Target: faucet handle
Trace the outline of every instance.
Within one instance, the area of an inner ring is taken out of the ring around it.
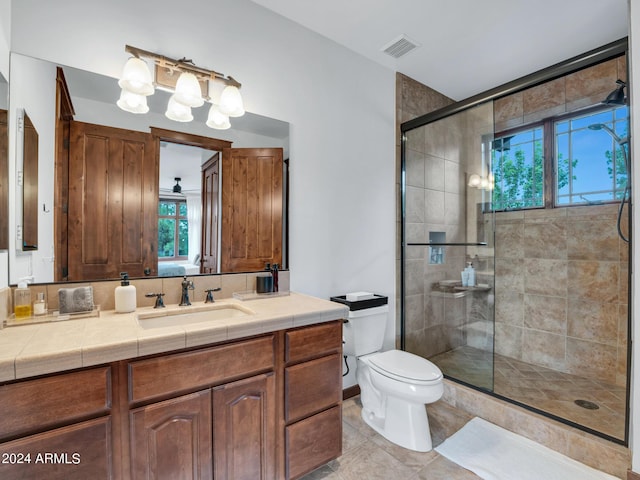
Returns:
[[[154,308],[164,308],[165,306],[162,297],[166,294],[162,293],[147,293],[146,292],[145,297],[151,298],[152,297],[156,297]]]
[[[221,290],[221,288],[220,287],[216,288],[203,290],[208,294],[206,296],[205,303],[214,303],[215,301],[213,296],[213,292],[216,292]]]

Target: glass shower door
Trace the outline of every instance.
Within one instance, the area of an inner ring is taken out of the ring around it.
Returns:
[[[490,165],[490,145],[493,138],[493,103],[488,102],[405,132],[403,155],[403,222],[402,295],[403,349],[435,362],[446,376],[482,389],[493,390],[494,313],[494,265],[493,256],[494,216],[491,209],[491,192],[493,184]],[[461,274],[470,264],[474,270],[476,280],[469,286]]]

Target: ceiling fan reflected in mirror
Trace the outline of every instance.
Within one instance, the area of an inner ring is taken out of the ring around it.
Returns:
[[[199,187],[189,188],[190,187],[185,188],[179,183],[183,181],[181,177],[174,177],[175,185],[171,186],[160,187],[159,191],[162,197],[184,197],[188,194],[199,194],[201,190]]]
[[[178,193],[178,194],[182,193],[182,188],[180,185],[181,178],[179,177],[175,177],[174,180],[176,181],[176,185],[173,186],[173,193]]]

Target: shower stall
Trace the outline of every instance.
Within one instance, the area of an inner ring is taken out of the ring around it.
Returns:
[[[462,102],[456,103],[402,124],[401,348],[437,364],[447,378],[619,443],[627,443],[629,299],[630,209],[629,113],[624,92],[626,73],[626,40],[612,44]],[[476,281],[468,286],[462,273],[471,264]],[[618,89],[607,96],[618,80]]]

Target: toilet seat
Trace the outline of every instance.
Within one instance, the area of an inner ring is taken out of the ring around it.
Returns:
[[[405,351],[397,350],[390,350],[366,356],[370,368],[380,374],[399,381],[416,385],[431,385],[441,382],[443,376],[438,367],[431,362],[423,358]]]

